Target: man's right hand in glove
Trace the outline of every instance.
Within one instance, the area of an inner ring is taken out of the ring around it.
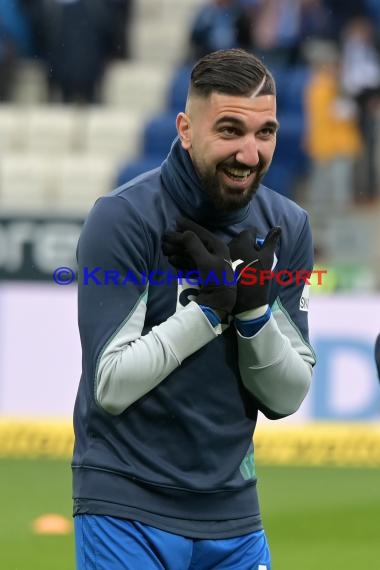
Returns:
[[[222,317],[231,312],[236,302],[236,285],[234,281],[234,274],[231,263],[229,248],[225,243],[203,227],[188,219],[182,218],[177,221],[177,231],[164,234],[162,248],[165,255],[167,255],[170,263],[179,269],[198,270],[200,278],[200,291],[196,301],[200,305],[212,308]]]

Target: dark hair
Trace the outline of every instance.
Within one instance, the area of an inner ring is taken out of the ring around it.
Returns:
[[[247,96],[251,95],[260,85],[265,80],[260,91],[260,95],[276,95],[275,81],[272,75],[259,58],[248,52],[242,49],[229,49],[213,52],[208,54],[199,60],[192,69],[191,76],[189,94],[197,94],[204,97],[208,97],[213,92],[217,92],[225,94]]]

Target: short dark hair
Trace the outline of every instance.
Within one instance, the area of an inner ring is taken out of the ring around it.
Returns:
[[[207,98],[213,92],[241,96],[249,96],[264,82],[259,92],[262,95],[276,95],[276,88],[273,76],[260,59],[251,53],[241,49],[235,49],[221,50],[207,54],[196,63],[192,69],[190,82],[189,95],[196,94]]]

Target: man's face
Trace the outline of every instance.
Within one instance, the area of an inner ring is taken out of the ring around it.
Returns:
[[[278,124],[276,118],[276,100],[274,95],[264,95],[248,97],[227,95],[213,92],[209,98],[191,97],[187,109],[187,113],[180,113],[177,118],[177,127],[183,147],[188,151],[198,174],[203,188],[218,209],[227,210],[239,209],[249,203],[257,189],[262,178],[269,168],[275,148]]]

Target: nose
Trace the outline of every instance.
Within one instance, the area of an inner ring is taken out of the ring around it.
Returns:
[[[240,163],[252,168],[258,165],[260,160],[258,150],[256,138],[251,133],[250,135],[242,138],[240,146],[236,155],[236,160]]]

